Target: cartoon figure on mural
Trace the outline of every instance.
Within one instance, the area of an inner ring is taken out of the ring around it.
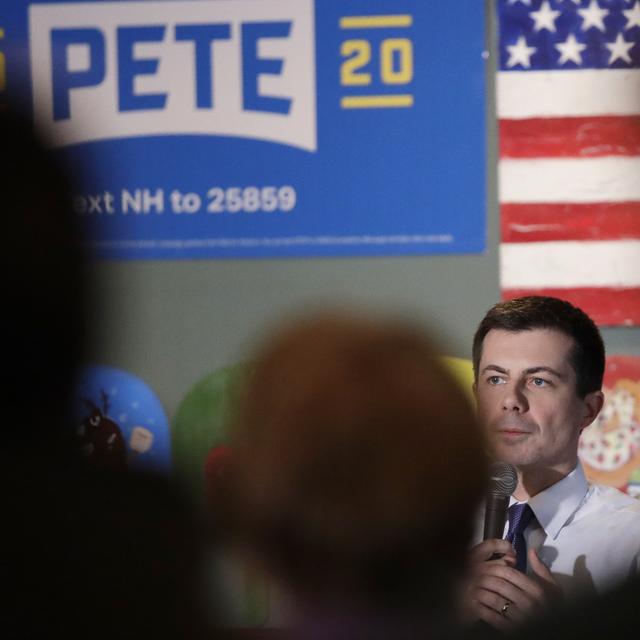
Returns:
[[[150,430],[138,425],[132,429],[128,444],[128,448],[121,428],[113,418],[108,415],[110,406],[108,393],[101,389],[100,393],[102,405],[102,410],[90,399],[82,398],[83,402],[90,412],[82,421],[77,430],[77,435],[80,441],[80,451],[84,455],[89,466],[96,469],[116,471],[126,469],[136,456],[150,450],[153,444],[154,438],[153,434]]]
[[[640,366],[637,359],[630,357],[615,356],[608,359],[604,386],[605,404],[597,420],[583,432],[579,447],[579,454],[587,475],[592,481],[616,487],[640,498]]]
[[[80,372],[74,395],[74,408],[75,442],[84,456],[87,466],[98,470],[119,471],[124,470],[167,473],[170,468],[170,433],[165,413],[156,395],[144,381],[124,371],[108,367],[94,365],[86,367]]]
[[[90,467],[100,470],[120,471],[126,469],[126,444],[120,428],[116,422],[108,416],[109,408],[109,400],[108,395],[102,388],[100,392],[102,408],[98,407],[91,399],[83,398],[83,402],[89,410],[88,414],[82,421],[78,427],[77,432],[80,444],[80,450]]]

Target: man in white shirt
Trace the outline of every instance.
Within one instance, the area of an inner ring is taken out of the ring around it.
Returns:
[[[479,415],[495,458],[511,463],[517,469],[518,483],[511,500],[509,529],[515,543],[494,539],[479,543],[470,553],[471,573],[463,595],[467,615],[501,629],[507,629],[528,617],[555,596],[576,596],[601,591],[637,573],[640,568],[640,503],[613,488],[588,485],[577,455],[580,432],[595,420],[603,404],[602,383],[605,359],[603,342],[596,326],[584,312],[557,298],[531,296],[496,304],[481,322],[473,340],[473,362]],[[511,531],[520,515],[530,510],[523,532]]]

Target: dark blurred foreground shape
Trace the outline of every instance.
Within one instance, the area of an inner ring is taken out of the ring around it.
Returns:
[[[76,369],[81,359],[88,327],[87,308],[88,288],[78,226],[71,210],[71,190],[67,171],[55,160],[24,119],[5,106],[0,112],[0,137],[4,161],[0,176],[0,207],[3,231],[3,243],[0,259],[2,271],[2,338],[5,357],[1,372],[1,392],[3,396],[3,424],[2,451],[36,455],[47,450],[52,460],[56,460]]]
[[[68,424],[69,405],[76,368],[80,364],[88,323],[86,311],[87,285],[79,234],[71,208],[67,176],[22,118],[6,107],[0,111],[0,137],[5,160],[0,176],[0,207],[4,231],[2,253],[2,338],[4,342],[1,387],[3,416],[0,455],[1,516],[0,541],[0,635],[4,638],[192,638],[204,635],[200,603],[199,572],[202,565],[202,530],[181,495],[163,479],[88,470],[78,464],[74,425]]]
[[[541,638],[548,640],[621,640],[637,637],[640,626],[640,577],[636,576],[627,582],[602,595],[579,601],[552,615],[547,615],[534,623],[518,630],[517,634],[518,640],[537,640]]]
[[[72,638],[204,638],[202,595],[199,587],[203,542],[197,522],[179,494],[162,479],[124,474],[51,472],[13,468],[12,478],[2,471],[6,497],[3,510],[2,587],[2,638],[66,637]]]
[[[427,337],[402,324],[339,314],[301,319],[269,339],[258,354],[244,394],[240,397],[233,432],[233,451],[213,502],[232,534],[231,541],[241,554],[275,580],[294,603],[294,613],[287,627],[295,637],[401,637],[446,630],[452,616],[452,594],[463,565],[472,530],[472,520],[484,490],[486,467],[484,444],[467,398],[435,356]]]

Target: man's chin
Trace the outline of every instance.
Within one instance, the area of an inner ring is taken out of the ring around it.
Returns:
[[[493,447],[493,457],[497,460],[508,463],[518,468],[523,468],[535,463],[525,453],[516,450],[516,448],[503,445],[498,445]]]

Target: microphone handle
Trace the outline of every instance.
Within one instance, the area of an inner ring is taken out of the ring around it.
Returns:
[[[509,500],[509,496],[489,493],[487,496],[485,511],[485,516],[483,540],[498,538],[503,538]]]

